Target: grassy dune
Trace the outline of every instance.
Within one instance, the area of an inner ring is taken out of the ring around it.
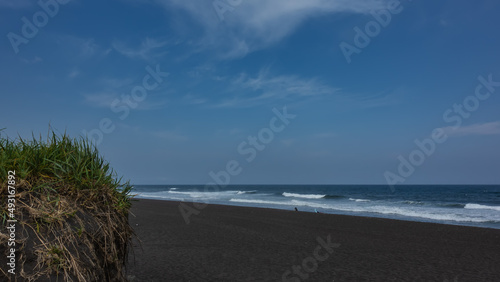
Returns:
[[[95,147],[87,140],[83,138],[72,139],[66,135],[58,135],[52,132],[45,140],[33,138],[29,140],[18,139],[14,140],[0,136],[0,211],[2,226],[0,233],[0,280],[10,279],[15,280],[94,281],[121,281],[126,279],[123,268],[128,252],[128,246],[133,232],[128,222],[128,214],[131,203],[130,186],[128,182],[123,183],[121,178],[117,178],[110,166],[99,154]],[[10,218],[8,206],[8,180],[13,171],[15,172],[14,185],[16,191],[14,216],[17,221],[15,234],[16,262],[15,274],[7,272],[8,255],[10,250],[7,244],[10,235],[6,227]]]

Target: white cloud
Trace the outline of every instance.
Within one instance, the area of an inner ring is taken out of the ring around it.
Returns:
[[[314,78],[305,79],[295,75],[271,75],[269,69],[265,68],[260,71],[257,76],[252,77],[244,73],[232,81],[229,91],[231,94],[232,98],[223,100],[218,102],[214,107],[247,107],[271,103],[278,100],[284,100],[291,99],[295,102],[306,98],[319,97],[336,93],[339,89],[331,87],[322,83],[318,79]]]
[[[399,104],[401,99],[407,94],[408,90],[400,87],[395,89],[382,91],[374,93],[345,93],[343,96],[343,101],[346,105],[349,104],[359,109],[375,108]]]
[[[90,105],[94,107],[107,107],[109,108],[111,104],[114,100],[118,98],[118,94],[111,92],[101,92],[99,93],[85,94],[84,97],[85,102]]]
[[[142,59],[148,61],[166,54],[167,52],[163,49],[168,43],[164,41],[152,38],[147,38],[142,40],[139,46],[133,47],[128,45],[123,42],[115,41],[112,45],[115,50],[121,54],[125,56],[134,59],[138,59],[136,58]]]
[[[198,97],[194,95],[189,93],[190,94],[186,94],[183,98],[184,103],[192,105],[197,105],[204,104],[209,101],[208,100],[204,98]]]
[[[97,80],[96,86],[98,90],[83,93],[84,103],[93,107],[102,108],[110,108],[113,102],[118,99],[122,105],[129,107],[131,111],[138,110],[156,110],[165,108],[168,101],[165,97],[165,93],[159,93],[149,92],[144,101],[135,101],[131,96],[131,92],[134,87],[138,85],[139,82],[135,79],[131,78],[117,78],[107,77]],[[136,105],[134,109],[129,103],[128,100],[134,105]]]
[[[455,128],[451,126],[443,128],[444,132],[449,136],[457,136],[480,135],[500,135],[500,121],[496,121],[498,122],[493,122],[477,124]]]
[[[204,31],[204,37],[198,42],[200,49],[214,49],[220,58],[231,58],[242,57],[251,52],[265,48],[280,41],[291,33],[302,23],[308,19],[329,14],[342,13],[360,13],[364,14],[374,9],[385,8],[387,0],[271,0],[244,0],[231,11],[227,11],[224,15],[224,22],[220,20],[213,5],[214,1],[198,0],[177,0],[163,1],[157,0],[156,2],[164,5],[167,9],[178,8],[187,12],[200,26]]]
[[[106,57],[110,53],[111,49],[105,49],[98,45],[93,38],[83,38],[72,35],[63,35],[55,34],[55,40],[68,54],[72,59],[76,59],[79,61],[84,61],[88,60],[92,58],[99,58]]]
[[[36,58],[31,59],[31,60],[23,58],[20,60],[26,64],[34,64],[39,63],[43,61],[44,60],[37,56],[34,57]]]

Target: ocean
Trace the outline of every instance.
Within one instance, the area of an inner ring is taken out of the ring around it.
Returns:
[[[204,185],[134,185],[133,193],[139,198],[174,201],[199,202],[214,204],[270,208],[292,210],[296,207],[299,211],[386,218],[404,220],[482,227],[500,229],[500,185],[407,185],[395,186],[394,192],[386,185],[230,185],[218,191],[204,191]]]

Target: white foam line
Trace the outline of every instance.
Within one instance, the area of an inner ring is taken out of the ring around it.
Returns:
[[[484,205],[469,203],[467,204],[466,204],[464,208],[467,209],[482,209],[491,210],[500,211],[500,206],[492,206]]]
[[[281,194],[286,197],[307,198],[305,199],[318,199],[323,198],[327,195],[311,194],[300,194],[284,192]]]

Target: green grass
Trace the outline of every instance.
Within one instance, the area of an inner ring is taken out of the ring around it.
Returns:
[[[128,182],[122,183],[122,178],[117,178],[109,163],[102,158],[95,147],[86,138],[71,138],[65,134],[59,135],[51,131],[45,140],[33,137],[30,141],[20,138],[14,140],[0,136],[0,180],[4,183],[8,177],[8,170],[15,170],[17,184],[27,188],[33,192],[51,191],[58,193],[71,193],[84,196],[89,200],[99,200],[102,193],[110,193],[109,197],[105,197],[109,202],[103,203],[112,205],[119,211],[126,214],[131,205],[131,191],[132,187]],[[56,201],[59,199],[50,199]]]
[[[134,232],[128,222],[128,216],[132,198],[131,192],[132,186],[127,182],[123,182],[98,152],[97,148],[84,137],[72,138],[65,134],[59,135],[51,131],[45,139],[32,137],[28,140],[22,138],[12,139],[0,135],[0,202],[7,203],[9,171],[15,171],[15,216],[18,221],[16,244],[20,259],[16,265],[18,269],[15,280],[34,281],[38,279],[68,281],[125,281],[123,266],[127,262],[128,248]],[[5,252],[7,235],[0,229],[0,254]],[[7,204],[0,206],[0,216],[5,224],[8,217]],[[7,274],[0,268],[0,281]],[[25,263],[37,261],[35,267]]]

